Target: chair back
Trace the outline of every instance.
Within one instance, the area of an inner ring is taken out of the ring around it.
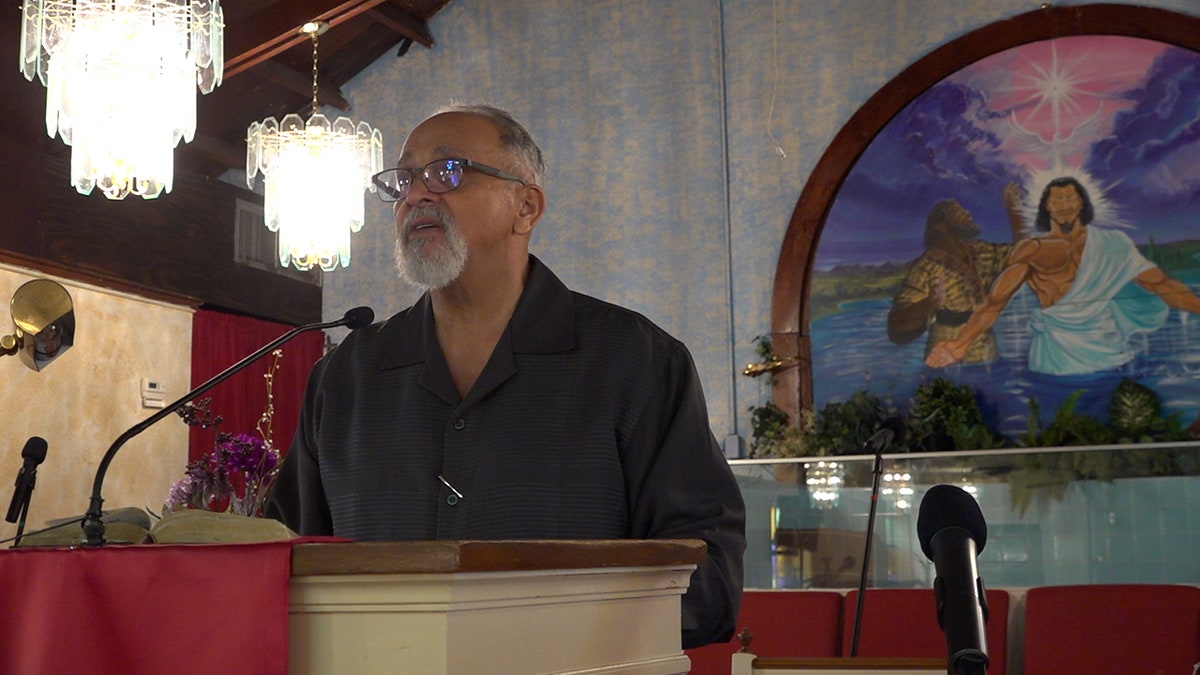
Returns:
[[[743,595],[737,625],[737,631],[748,630],[752,637],[750,651],[761,657],[834,657],[839,655],[842,602],[842,594],[836,591],[781,590],[777,591],[745,591]],[[696,675],[729,675],[732,655],[741,648],[737,635],[731,641],[685,651],[692,662],[691,674]]]
[[[1024,675],[1057,675],[1063,673],[1152,673],[1191,675],[1195,664],[1200,663],[1200,587],[1162,584],[1107,584],[1037,587],[1030,589],[1025,596]]]
[[[932,589],[918,589],[868,588],[864,598],[857,653],[858,657],[911,657],[948,658],[945,633],[938,624],[935,595]],[[986,624],[986,637],[989,662],[988,675],[1004,675],[1007,665],[1007,629],[1010,594],[1004,590],[987,589],[988,618]],[[858,590],[852,590],[846,595],[843,611],[842,656],[849,656],[852,644],[854,616],[857,604]]]

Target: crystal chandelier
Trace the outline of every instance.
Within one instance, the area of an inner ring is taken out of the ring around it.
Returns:
[[[249,125],[247,140],[247,183],[253,189],[255,176],[260,172],[264,175],[264,216],[268,229],[278,233],[279,265],[304,270],[317,266],[327,272],[350,263],[350,234],[361,230],[364,219],[364,189],[375,190],[369,178],[382,169],[382,135],[365,122],[356,123],[345,117],[339,117],[332,123],[318,111],[317,88],[317,37],[329,27],[323,22],[310,22],[299,31],[311,37],[313,48],[313,89],[312,114],[306,122],[296,113],[286,115],[281,122],[272,117]]]
[[[24,0],[20,63],[25,79],[32,80],[35,73],[47,89],[46,121],[48,136],[60,135],[71,148],[71,184],[85,196],[98,186],[108,199],[122,199],[132,193],[150,200],[173,188],[173,150],[181,139],[190,143],[196,130],[196,86],[206,95],[221,83],[223,68],[223,15],[218,0]]]
[[[892,468],[882,475],[884,485],[880,492],[884,498],[892,502],[895,508],[900,511],[908,511],[911,507],[913,502],[914,490],[912,486],[912,474],[908,471],[898,468]]]
[[[824,510],[835,508],[838,504],[841,488],[844,484],[845,466],[835,461],[822,461],[804,464],[806,475],[806,483],[811,504],[817,509]]]

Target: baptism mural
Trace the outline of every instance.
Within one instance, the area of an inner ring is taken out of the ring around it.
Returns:
[[[996,53],[954,73],[918,96],[880,131],[848,174],[830,208],[816,253],[809,303],[814,408],[845,400],[864,389],[902,409],[919,386],[941,378],[975,389],[987,420],[1011,439],[1026,431],[1031,399],[1047,417],[1069,400],[1085,415],[1105,420],[1113,392],[1122,380],[1132,380],[1156,393],[1165,411],[1191,423],[1200,413],[1200,284],[1200,54],[1168,44],[1130,37],[1087,35],[1034,42]]]

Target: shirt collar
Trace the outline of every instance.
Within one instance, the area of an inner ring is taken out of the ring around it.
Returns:
[[[530,254],[528,279],[506,331],[512,354],[548,354],[571,350],[575,345],[575,318],[572,293],[550,269],[534,256]],[[428,291],[413,305],[390,318],[380,327],[379,336],[387,346],[380,361],[380,367],[385,369],[425,362],[433,350],[437,348],[434,316]]]

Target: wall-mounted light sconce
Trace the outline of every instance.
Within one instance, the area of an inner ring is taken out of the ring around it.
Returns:
[[[798,364],[801,360],[799,356],[789,356],[787,357],[775,357],[759,363],[753,363],[749,364],[743,369],[742,374],[751,377],[757,377],[769,373],[773,374],[778,371]]]
[[[65,288],[56,282],[44,279],[36,279],[23,284],[14,294],[11,301],[11,312],[16,331],[14,335],[0,335],[0,355],[18,354],[22,362],[32,370],[38,371],[62,355],[72,346],[75,329],[75,322],[71,298]]]

